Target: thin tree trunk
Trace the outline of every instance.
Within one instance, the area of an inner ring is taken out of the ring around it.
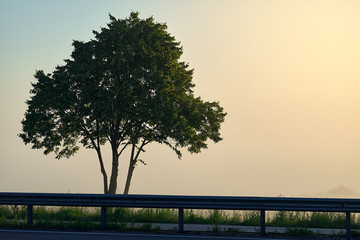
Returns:
[[[100,169],[103,176],[104,192],[104,194],[107,194],[108,192],[108,180],[105,168],[103,162],[102,156],[100,150],[101,149],[96,149],[97,152],[100,165]]]
[[[127,178],[125,187],[124,191],[124,195],[126,195],[130,192],[129,191],[130,186],[133,173],[134,169],[135,169],[135,165],[136,161],[132,161],[134,160],[130,161],[130,162]]]
[[[114,144],[113,146],[112,144],[112,171],[111,175],[109,188],[108,193],[111,194],[116,194],[117,184],[118,173],[118,169],[119,161],[118,163],[119,157],[117,153],[117,149]]]
[[[129,190],[133,173],[134,169],[135,169],[136,159],[134,159],[134,156],[136,145],[134,144],[133,143],[131,153],[129,167],[126,182],[124,191],[124,195],[127,195],[129,192]]]
[[[139,156],[142,151],[143,151],[143,147],[148,143],[144,139],[141,145],[138,149],[135,155],[136,144],[133,144],[132,146],[132,150],[130,160],[128,173],[126,182],[124,192],[125,195],[129,193],[129,190],[133,173],[134,170]]]

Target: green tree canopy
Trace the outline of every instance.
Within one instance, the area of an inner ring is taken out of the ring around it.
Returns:
[[[124,194],[128,193],[133,172],[137,162],[144,162],[138,157],[149,143],[155,142],[167,145],[181,158],[181,149],[185,148],[192,153],[198,153],[207,146],[207,139],[217,142],[221,140],[219,129],[226,115],[218,102],[205,102],[199,97],[194,97],[192,78],[193,72],[186,63],[180,61],[182,46],[166,31],[167,25],[154,22],[154,18],[140,19],[137,12],[132,12],[129,18],[117,19],[110,15],[110,23],[99,32],[94,31],[95,39],[87,42],[74,41],[71,59],[65,60],[65,65],[57,67],[52,73],[46,74],[42,71],[36,71],[35,77],[37,81],[32,84],[31,99],[27,101],[28,108],[22,121],[23,131],[19,135],[26,144],[31,144],[34,149],[44,149],[45,154],[55,152],[57,158],[69,157],[78,151],[80,146],[96,150],[104,183],[104,193],[116,193],[119,157],[128,146],[131,150],[129,169]],[[112,148],[112,169],[109,185],[102,155],[102,149],[107,141]]]

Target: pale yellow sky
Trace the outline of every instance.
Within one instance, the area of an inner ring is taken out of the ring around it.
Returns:
[[[26,108],[24,101],[29,98],[30,83],[35,69],[43,69],[49,72],[65,58],[70,56],[72,39],[87,40],[92,37],[91,30],[97,30],[108,22],[108,12],[119,18],[127,17],[132,9],[140,12],[140,17],[153,15],[156,21],[167,22],[169,31],[182,43],[184,51],[183,59],[194,69],[195,94],[209,101],[219,100],[228,115],[221,131],[225,140],[217,144],[209,144],[209,148],[198,155],[185,154],[181,161],[165,146],[152,145],[141,159],[148,162],[148,166],[139,166],[135,171],[130,193],[218,195],[297,196],[312,196],[337,186],[342,185],[360,193],[360,147],[360,69],[360,1],[295,1],[283,0],[205,1],[123,1],[87,2],[86,9],[79,0],[70,5],[59,2],[36,1],[31,5],[25,1],[0,3],[0,29],[6,33],[0,41],[0,56],[1,112],[0,126],[3,137],[0,141],[0,191],[70,192],[102,192],[102,181],[95,153],[88,150],[81,151],[71,159],[55,160],[53,155],[43,157],[41,150],[33,150],[23,144],[16,135],[20,130],[20,121]],[[124,183],[123,179],[128,164],[125,157],[121,163],[120,193]],[[62,19],[65,13],[70,14],[68,19]],[[20,9],[19,15],[13,15],[16,9]]]

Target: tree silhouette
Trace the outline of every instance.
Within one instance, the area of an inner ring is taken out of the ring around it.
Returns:
[[[35,77],[37,81],[32,84],[31,97],[27,102],[28,108],[22,122],[23,130],[19,135],[26,144],[31,144],[34,149],[44,149],[45,154],[55,152],[56,158],[69,157],[78,151],[80,146],[96,150],[104,185],[104,193],[116,194],[119,158],[126,148],[131,148],[129,168],[124,193],[128,194],[132,176],[136,164],[143,161],[139,157],[149,143],[155,142],[167,145],[181,158],[181,149],[185,148],[192,153],[198,153],[207,146],[206,141],[210,139],[215,142],[221,141],[219,130],[226,114],[217,102],[205,102],[199,97],[194,96],[192,78],[193,72],[186,63],[179,61],[182,51],[181,45],[166,31],[167,25],[154,22],[154,18],[140,19],[137,12],[131,12],[129,19],[117,19],[110,15],[110,23],[99,32],[94,31],[95,39],[87,42],[74,41],[71,59],[65,60],[65,65],[59,66],[50,74],[46,74],[42,71],[36,71]],[[112,153],[112,164],[110,182],[104,166],[102,151],[105,143],[109,143]]]

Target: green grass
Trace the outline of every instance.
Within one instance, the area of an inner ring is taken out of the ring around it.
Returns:
[[[267,222],[267,226],[271,226],[278,227],[276,226],[289,227],[312,228],[344,228],[346,221],[344,213],[330,213],[324,212],[326,213],[318,212],[289,212],[281,211],[279,212],[275,212],[274,216],[270,218]],[[355,219],[354,215],[351,216],[351,222],[352,228],[360,228],[359,219]]]
[[[45,229],[68,229],[99,230],[101,227],[101,213],[100,208],[72,207],[49,207],[35,206],[33,215],[34,223],[34,228]],[[288,235],[308,235],[307,228],[345,228],[345,213],[290,212],[280,211],[278,212],[267,212],[266,219],[266,226],[279,227],[288,227]],[[146,209],[124,208],[109,208],[107,216],[108,228],[120,231],[137,229],[140,230],[160,230],[152,228],[151,223],[178,223],[178,209]],[[233,211],[211,210],[184,210],[184,222],[194,224],[211,224],[216,226],[213,229],[214,233],[220,230],[219,225],[260,226],[260,215],[259,211]],[[26,228],[27,206],[0,206],[0,228]],[[351,229],[360,229],[360,219],[358,215],[351,214]],[[135,225],[135,223],[143,223],[143,226]]]
[[[287,235],[295,237],[300,237],[300,236],[302,237],[314,235],[315,234],[311,231],[305,228],[287,228],[286,233]]]
[[[160,223],[176,223],[178,220],[178,214],[177,210],[173,209],[141,209],[121,208],[115,208],[107,214],[107,220],[111,222],[138,222],[149,223],[153,222]]]

